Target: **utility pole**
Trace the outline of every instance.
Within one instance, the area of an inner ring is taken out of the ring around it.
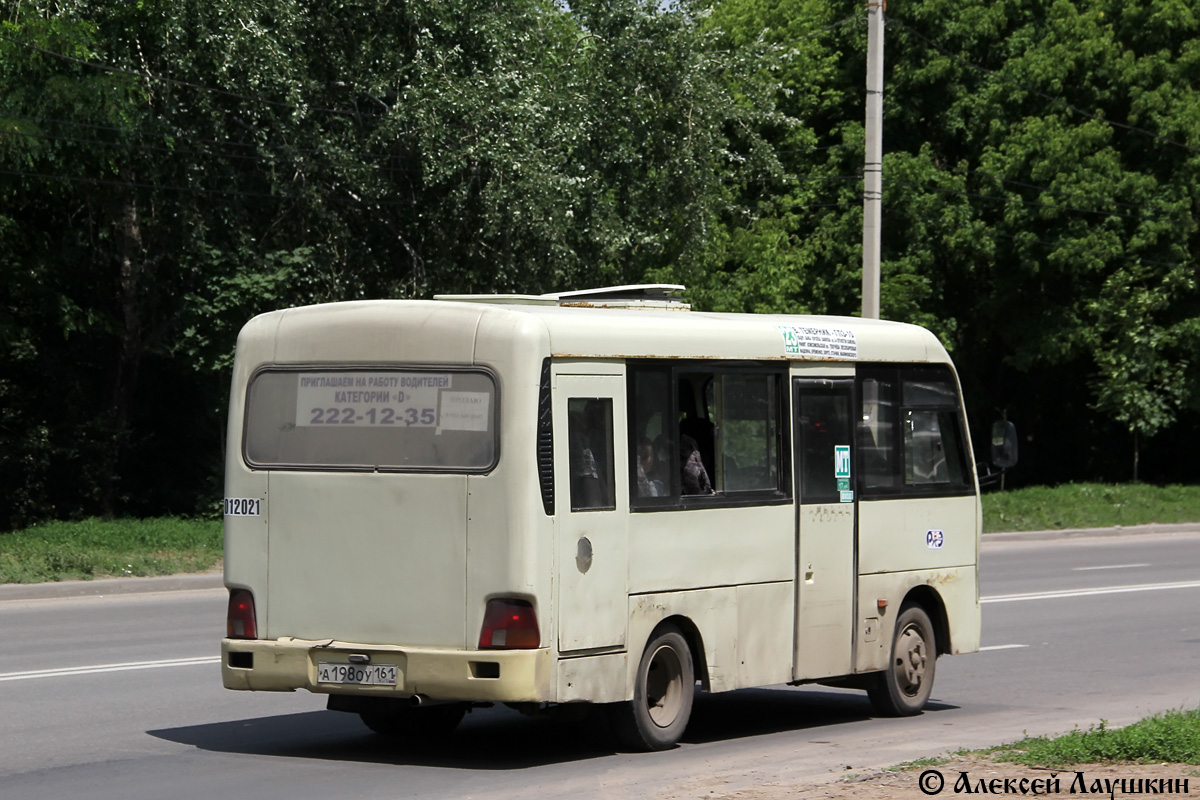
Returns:
[[[864,204],[862,287],[862,317],[878,319],[880,315],[881,207],[882,189],[882,122],[884,43],[884,14],[887,0],[868,0],[868,37],[866,95],[864,184],[863,192]]]

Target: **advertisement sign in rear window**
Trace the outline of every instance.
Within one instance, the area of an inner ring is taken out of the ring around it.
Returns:
[[[496,460],[496,388],[491,374],[473,370],[331,369],[266,369],[255,374],[248,389],[244,436],[244,456],[250,466],[301,469],[413,470],[418,471],[487,471]]]

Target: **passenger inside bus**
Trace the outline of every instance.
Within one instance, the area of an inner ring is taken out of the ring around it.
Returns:
[[[568,430],[572,510],[612,508],[614,499],[612,461],[612,413],[610,400],[573,398],[568,402]]]
[[[681,434],[680,441],[681,478],[682,495],[706,495],[714,493],[707,469],[706,469],[696,442],[693,438],[685,434]]]
[[[662,466],[659,462],[657,450],[648,436],[641,436],[638,442],[637,451],[637,476],[639,497],[657,497],[666,496],[668,491],[662,475]]]
[[[708,419],[689,415],[680,422],[679,428],[681,436],[690,438],[707,477],[711,478],[715,473],[715,424]],[[686,457],[681,450],[681,457]]]

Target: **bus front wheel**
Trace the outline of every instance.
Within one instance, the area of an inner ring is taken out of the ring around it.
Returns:
[[[876,712],[884,716],[911,716],[921,712],[929,699],[934,681],[937,653],[937,646],[933,626],[927,613],[920,606],[907,606],[902,608],[897,620],[888,668],[875,676],[873,685],[868,688],[868,696]]]
[[[682,736],[690,718],[695,686],[694,668],[690,650],[684,637],[675,626],[666,625],[658,629],[647,646],[640,660],[636,676],[633,701],[613,704],[609,708],[613,729],[622,744],[634,750],[663,750],[674,746]]]

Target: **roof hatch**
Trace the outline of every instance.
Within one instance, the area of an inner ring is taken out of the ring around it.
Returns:
[[[435,295],[434,300],[509,305],[530,305],[605,308],[658,308],[674,310],[690,310],[690,305],[681,299],[685,286],[669,284],[643,284],[637,285],[616,286],[536,295],[512,294],[480,295]]]

